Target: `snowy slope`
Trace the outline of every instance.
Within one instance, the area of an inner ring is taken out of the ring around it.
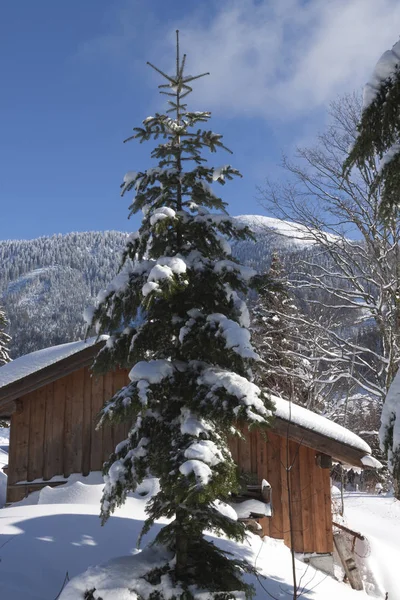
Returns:
[[[98,588],[103,600],[133,600],[134,596],[127,594],[125,586],[129,579],[136,549],[136,539],[145,517],[145,502],[156,489],[154,480],[147,481],[109,521],[105,526],[101,527],[98,515],[102,485],[93,473],[89,480],[72,478],[68,485],[53,490],[46,488],[32,498],[38,504],[30,505],[25,501],[0,511],[0,598],[10,600],[53,600],[59,592],[67,574],[69,578],[77,576],[93,565],[100,564],[120,556],[125,558],[116,562],[117,576],[110,577],[109,567],[92,567],[85,575],[73,580],[61,595],[60,600],[78,599],[89,584]],[[241,557],[245,556],[266,576],[267,580],[250,578],[256,589],[256,600],[263,600],[267,597],[262,585],[277,599],[291,597],[291,572],[290,553],[282,542],[266,538],[265,542],[250,533],[246,544],[238,544],[219,539],[218,543]],[[361,592],[354,592],[347,586],[296,560],[296,568],[298,579],[302,578],[303,600],[327,600],[338,597],[342,600],[367,600],[367,596]],[[147,539],[151,539],[159,529],[160,524],[156,524]]]
[[[357,493],[350,493],[345,496],[345,515],[347,523],[352,529],[358,531],[367,537],[367,543],[363,544],[358,540],[356,550],[361,556],[365,556],[367,564],[373,573],[376,584],[375,590],[371,590],[371,595],[382,598],[388,593],[388,600],[396,600],[400,598],[400,578],[399,574],[400,556],[400,502],[389,496],[372,495]]]
[[[63,268],[57,265],[53,265],[46,267],[38,268],[26,273],[20,277],[10,282],[5,289],[4,294],[6,296],[10,294],[15,294],[24,290],[30,284],[36,279],[39,279],[43,276],[47,276],[50,272],[55,271]],[[29,301],[34,298],[33,294],[29,294],[24,298],[24,302]]]
[[[59,593],[67,573],[69,578],[77,576],[62,593],[61,600],[77,599],[87,587],[97,587],[104,600],[132,600],[132,596],[126,596],[125,585],[129,584],[136,551],[136,539],[145,517],[145,502],[158,488],[156,480],[147,480],[106,525],[101,528],[98,516],[100,499],[103,486],[100,473],[92,473],[89,478],[71,476],[67,485],[56,488],[45,488],[10,508],[2,509],[0,515],[0,597],[9,600],[53,600]],[[389,592],[388,600],[398,600],[398,565],[400,561],[400,502],[388,497],[356,493],[350,493],[345,496],[345,517],[349,526],[367,536],[366,544],[357,543],[356,550],[362,556],[373,573],[376,586],[368,585],[369,595],[352,591],[349,587],[296,560],[296,572],[304,587],[302,598],[312,600],[366,600],[370,597],[385,599],[385,593]],[[277,599],[290,597],[291,589],[290,551],[279,541],[267,538],[263,541],[249,533],[248,541],[242,545],[219,539],[218,543],[238,556],[244,556],[254,564],[267,579],[250,579],[256,588],[256,600],[264,600],[270,593]],[[158,523],[146,540],[152,539],[160,527]],[[112,572],[106,563],[112,559]]]

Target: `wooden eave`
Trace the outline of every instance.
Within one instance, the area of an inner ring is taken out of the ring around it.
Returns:
[[[79,369],[92,364],[93,359],[102,347],[105,341],[101,340],[100,341],[50,365],[0,388],[0,416],[5,417],[9,417],[12,411],[14,401],[46,385]]]
[[[295,442],[314,449],[320,453],[325,454],[342,463],[366,469],[361,460],[367,453],[361,449],[352,446],[315,431],[288,421],[279,417],[274,417],[271,428],[274,433],[278,433],[281,437],[286,437]]]

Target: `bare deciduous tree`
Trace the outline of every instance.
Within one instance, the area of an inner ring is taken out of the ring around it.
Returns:
[[[321,385],[332,387],[340,381],[353,382],[355,389],[363,390],[382,402],[397,368],[400,355],[400,256],[399,252],[400,228],[398,214],[394,214],[390,220],[383,220],[379,211],[380,191],[374,184],[378,161],[370,159],[352,171],[351,177],[343,180],[342,165],[350,146],[354,143],[357,133],[356,127],[361,113],[361,101],[359,95],[353,93],[333,102],[330,107],[331,124],[312,147],[299,148],[295,162],[284,157],[285,182],[281,184],[267,182],[266,188],[261,191],[261,202],[265,209],[282,219],[292,221],[299,237],[309,244],[296,263],[291,265],[291,286],[301,295],[306,314],[297,317],[297,323],[306,326],[314,355],[308,358],[318,364],[318,380]]]

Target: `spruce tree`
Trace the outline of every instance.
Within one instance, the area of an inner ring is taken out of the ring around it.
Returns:
[[[144,533],[162,516],[173,520],[156,535],[154,545],[167,553],[164,566],[143,575],[140,594],[142,598],[164,598],[163,585],[166,576],[177,597],[190,598],[201,588],[218,598],[228,598],[252,591],[242,580],[241,573],[252,568],[246,563],[232,559],[203,535],[205,530],[237,540],[244,540],[244,526],[217,509],[219,500],[226,500],[238,486],[237,471],[228,447],[228,437],[239,433],[239,424],[267,426],[272,407],[263,393],[252,381],[252,364],[259,358],[250,343],[248,310],[242,298],[257,281],[255,273],[231,258],[229,240],[246,240],[250,232],[227,215],[226,204],[212,190],[211,183],[223,184],[240,173],[229,165],[213,168],[202,155],[203,150],[225,149],[221,135],[200,127],[210,119],[210,112],[189,111],[184,100],[192,90],[190,83],[204,75],[185,75],[185,55],[180,59],[177,31],[176,72],[170,76],[148,62],[165,80],[159,87],[168,100],[167,113],[147,117],[130,138],[143,142],[162,139],[150,153],[157,165],[143,171],[126,173],[121,193],[135,192],[129,214],[144,213],[140,229],[128,238],[119,273],[105,291],[90,321],[99,333],[111,333],[108,342],[95,361],[94,369],[101,372],[121,366],[130,368],[130,383],[104,405],[99,423],[126,421],[133,424],[127,439],[119,443],[106,465],[101,514],[103,523],[147,475],[160,479],[160,491],[148,504]],[[143,580],[151,585],[143,591]]]
[[[383,218],[387,220],[394,216],[398,219],[400,176],[400,42],[396,42],[392,49],[385,52],[381,57],[375,67],[372,77],[365,87],[362,116],[358,128],[359,134],[354,143],[345,162],[345,173],[349,172],[355,165],[363,172],[363,164],[374,171],[376,175],[373,188],[377,189],[381,188],[381,198],[380,211]],[[377,170],[374,165],[376,158],[381,159]]]
[[[6,326],[7,328],[8,323],[4,312],[0,306],[0,367],[10,361],[10,358],[8,352],[8,346],[11,339],[9,335],[5,331]]]
[[[271,258],[271,262],[267,280],[259,289],[257,297],[250,309],[252,328],[252,339],[256,350],[262,360],[257,364],[256,377],[257,384],[274,394],[304,405],[308,400],[307,382],[310,378],[306,361],[307,349],[301,347],[300,341],[301,335],[297,321],[298,309],[290,295],[281,262],[278,255],[274,253]]]

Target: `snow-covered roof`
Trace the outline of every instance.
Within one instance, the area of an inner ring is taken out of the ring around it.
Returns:
[[[83,341],[77,341],[42,349],[20,357],[0,368],[0,388],[7,386],[18,381],[43,369],[79,352],[93,346],[100,341],[105,341],[109,336],[100,336],[99,338],[93,337]]]
[[[371,455],[371,448],[364,440],[354,433],[342,426],[301,406],[294,404],[275,396],[271,397],[276,406],[275,416],[285,421],[301,427],[361,451],[367,455]]]

